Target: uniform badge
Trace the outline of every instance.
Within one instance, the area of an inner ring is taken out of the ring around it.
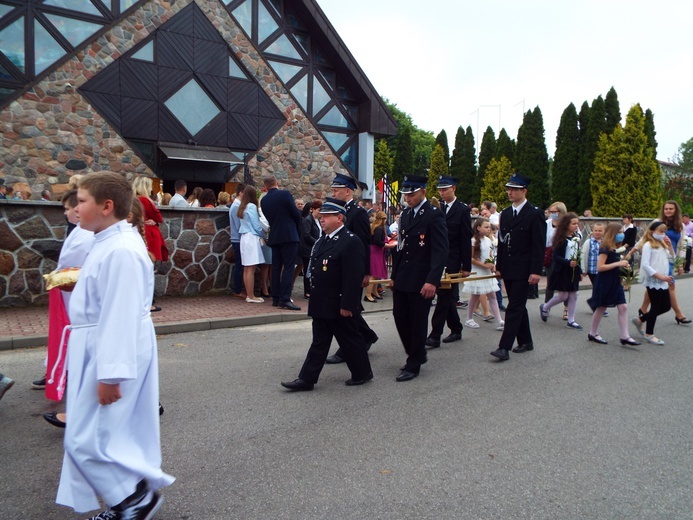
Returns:
[[[423,234],[420,234],[420,240],[419,244],[422,248],[425,244],[424,240],[425,238],[425,233],[421,233]]]
[[[323,261],[323,266],[322,270],[325,271],[327,271],[327,265],[328,261],[329,260],[325,259]]]

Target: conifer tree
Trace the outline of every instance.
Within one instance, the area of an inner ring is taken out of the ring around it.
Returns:
[[[436,136],[435,143],[440,144],[444,151],[444,157],[448,165],[450,161],[450,155],[448,139],[447,135],[444,129]]]
[[[505,185],[513,172],[513,166],[510,161],[505,155],[498,158],[493,158],[487,166],[484,178],[484,185],[480,194],[480,200],[489,200],[497,203],[499,208],[507,206],[508,200],[506,192]]]
[[[376,153],[374,159],[374,180],[376,184],[384,178],[391,180],[393,161],[385,138],[378,141]]]
[[[645,132],[648,138],[649,145],[652,147],[653,154],[653,158],[657,158],[657,148],[658,144],[655,138],[656,134],[654,122],[654,116],[651,110],[647,109],[645,112]]]
[[[451,155],[449,173],[450,175],[458,180],[462,178],[462,153],[465,137],[465,130],[460,126],[456,131],[454,147]]]
[[[463,175],[460,184],[458,184],[457,196],[463,201],[467,203],[472,201],[475,193],[476,181],[477,177],[476,152],[474,136],[471,126],[468,126],[465,133],[462,152],[462,161]]]
[[[562,201],[571,212],[578,208],[579,201],[579,194],[575,187],[578,176],[578,168],[580,148],[580,132],[578,126],[578,116],[575,106],[571,103],[563,112],[557,133],[556,142],[556,148],[552,171],[552,188],[551,192],[553,201]]]
[[[661,175],[660,169],[654,157],[646,132],[645,118],[640,106],[636,104],[627,112],[625,129],[618,125],[611,135],[604,133],[600,137],[598,150],[595,156],[594,169],[590,182],[593,201],[592,212],[598,216],[618,216],[624,213],[630,213],[638,217],[650,218],[656,216],[662,204]]]
[[[401,181],[404,175],[414,173],[413,164],[413,158],[411,138],[411,127],[407,124],[403,124],[398,128],[397,145],[395,152],[393,167],[393,181]]]
[[[514,155],[514,144],[508,135],[505,129],[503,128],[499,131],[499,135],[496,144],[495,155],[494,157],[498,159],[503,156],[507,157],[511,163]]]
[[[581,155],[579,165],[579,175],[577,187],[580,197],[580,201],[577,209],[579,214],[592,206],[592,198],[590,190],[590,179],[594,165],[594,160],[599,144],[599,135],[606,131],[606,124],[604,102],[600,94],[593,102],[589,112],[589,116],[585,133],[583,137]]]
[[[472,202],[479,203],[481,200],[481,190],[484,184],[485,171],[488,165],[495,155],[496,149],[496,143],[495,134],[492,128],[489,125],[483,135],[480,148],[478,162],[479,162],[475,185],[471,200],[464,202]]]
[[[436,144],[431,157],[431,162],[428,177],[428,181],[426,191],[428,198],[434,197],[438,197],[438,193],[437,188],[438,180],[441,175],[448,175],[449,171],[447,162],[445,160],[445,152],[442,146],[438,144]]]
[[[540,108],[536,106],[534,111],[530,110],[524,116],[523,123],[518,132],[517,146],[513,165],[518,172],[530,178],[531,183],[528,189],[527,198],[534,204],[540,207],[546,207],[550,202],[550,197],[548,181],[549,170],[548,153],[546,148],[543,118]]]
[[[606,96],[604,101],[605,117],[605,126],[604,131],[607,133],[611,133],[621,121],[620,107],[616,91],[612,86]]]

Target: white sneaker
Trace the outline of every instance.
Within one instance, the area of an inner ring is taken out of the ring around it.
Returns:
[[[501,321],[499,325],[495,328],[497,329],[495,330],[502,331],[504,330],[504,326],[505,322],[503,321]]]
[[[469,328],[476,329],[480,328],[479,324],[477,323],[472,319],[469,319],[464,322],[465,326]]]
[[[263,303],[264,301],[264,299],[260,297],[256,298],[253,298],[247,297],[246,300],[247,303]]]

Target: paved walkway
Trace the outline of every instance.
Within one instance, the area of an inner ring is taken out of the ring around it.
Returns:
[[[152,314],[157,334],[166,334],[256,325],[261,324],[294,321],[308,318],[306,314],[308,301],[302,297],[302,281],[299,277],[296,282],[293,297],[295,303],[301,307],[301,311],[290,311],[272,307],[270,298],[262,304],[250,304],[241,299],[225,294],[208,295],[191,297],[165,297],[157,298],[156,303],[163,311]],[[45,346],[48,327],[48,314],[46,306],[31,306],[27,307],[0,308],[0,350]],[[364,303],[366,312],[375,312],[392,309],[389,291],[385,291],[384,299],[375,304]],[[547,278],[543,277],[540,283],[540,291],[544,290]],[[586,288],[590,287],[590,282],[586,277],[581,287]]]

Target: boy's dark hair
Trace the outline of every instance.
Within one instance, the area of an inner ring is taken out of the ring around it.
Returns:
[[[79,188],[88,191],[98,204],[109,200],[113,201],[114,207],[114,215],[118,220],[126,219],[132,208],[133,190],[131,183],[127,181],[125,177],[118,173],[106,171],[86,174],[80,181]]]
[[[175,192],[177,192],[183,189],[183,188],[187,188],[187,182],[184,180],[180,180],[180,179],[175,181],[174,188]]]
[[[77,190],[69,190],[62,196],[61,201],[63,205],[69,205],[70,208],[74,208],[78,205],[77,194]]]
[[[627,219],[632,222],[634,221],[632,214],[624,214],[622,217],[622,219]]]
[[[236,192],[235,192],[237,196],[242,195],[243,191],[245,190],[246,184],[242,183],[238,183],[237,187],[236,188]]]

